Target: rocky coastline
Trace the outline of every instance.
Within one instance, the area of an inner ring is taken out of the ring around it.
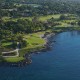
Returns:
[[[52,44],[51,37],[56,35],[54,34],[56,33],[46,33],[42,35],[41,38],[43,38],[45,40],[45,44],[41,45],[45,47],[39,50],[32,51],[28,53],[27,52],[24,56],[25,60],[18,62],[14,63],[16,62],[6,62],[4,61],[0,63],[0,66],[5,66],[16,67],[20,67],[31,64],[32,62],[31,58],[31,54],[39,54],[41,52],[45,52],[51,50],[51,42]],[[55,42],[55,41],[54,40],[54,42]]]

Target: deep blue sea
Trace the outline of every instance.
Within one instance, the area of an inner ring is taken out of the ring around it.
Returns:
[[[52,44],[52,50],[47,52],[42,52],[38,54],[32,54],[31,60],[32,58],[32,63],[29,65],[27,65],[23,67],[10,67],[6,66],[8,67],[3,66],[5,67],[0,67],[0,80],[80,80],[80,32],[78,31],[73,31],[69,32],[64,32],[59,34],[52,38],[53,42],[55,40],[56,42]]]

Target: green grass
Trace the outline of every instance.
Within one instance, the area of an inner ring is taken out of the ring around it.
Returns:
[[[60,17],[60,14],[54,14],[56,15],[52,14],[54,15],[41,16],[40,16],[37,18],[41,21],[45,21],[53,17],[54,18],[56,19]],[[6,17],[1,18],[6,22],[7,21],[17,21],[19,19],[27,19],[32,20],[34,18],[32,17],[26,17],[14,18]]]
[[[18,62],[24,60],[24,57],[17,57],[11,58],[13,57],[9,58],[5,58],[5,61],[8,62]]]
[[[25,38],[28,38],[26,39],[29,44],[29,45],[33,45],[34,47],[34,44],[39,44],[37,45],[44,44],[45,40],[39,37],[42,35],[39,33],[35,33],[33,34],[25,35]]]
[[[31,21],[33,17],[26,17],[14,18],[7,17],[3,17],[2,19],[4,22],[11,21],[15,21],[15,22],[19,19],[24,19],[22,20],[27,19]]]
[[[38,19],[41,21],[45,21],[53,17],[54,18],[56,19],[60,17],[60,14],[54,14],[56,15],[52,15],[42,16]]]
[[[41,38],[40,39],[40,35],[44,34],[46,32],[44,31],[42,32],[41,32],[30,34],[24,36],[24,39],[27,41],[28,45],[24,48],[23,48],[19,51],[21,56],[25,54],[27,52],[31,50],[34,51],[32,50],[36,50],[36,48],[43,48],[43,44],[45,44],[45,40]]]
[[[12,42],[5,42],[1,44],[3,45],[1,46],[5,47],[8,46],[12,44]]]
[[[54,19],[58,19],[59,18],[61,14],[54,14],[52,15],[40,16],[37,18],[41,21],[45,21],[53,17]],[[34,18],[32,17],[24,17],[14,18],[6,17],[1,18],[6,22],[7,21],[17,21],[19,19],[27,19],[32,20]],[[69,14],[71,18],[75,18],[76,19],[75,15],[70,14],[72,15]],[[71,22],[76,20],[68,20],[65,22]],[[66,13],[65,15],[67,15]],[[64,21],[65,21],[65,20],[64,19]]]

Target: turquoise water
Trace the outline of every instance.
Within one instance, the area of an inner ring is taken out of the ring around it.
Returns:
[[[39,54],[32,54],[32,62],[33,60],[32,64],[28,65],[29,66],[19,67],[0,67],[0,80],[80,80],[80,32],[74,31],[72,32],[64,32],[59,34],[54,37],[56,38],[52,38],[52,40],[56,40],[55,44],[52,44],[52,50],[47,52],[42,52]]]

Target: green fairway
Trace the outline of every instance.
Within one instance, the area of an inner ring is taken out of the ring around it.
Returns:
[[[6,42],[8,43],[5,42],[1,44],[3,45],[1,46],[5,47],[8,46],[12,44],[11,42]]]
[[[58,19],[59,18],[61,14],[54,14],[56,15],[52,14],[54,15],[41,16],[40,16],[37,18],[41,21],[45,21],[53,17],[53,18]],[[17,21],[19,19],[27,19],[32,20],[34,18],[32,17],[26,17],[14,18],[7,17],[3,17],[3,20],[6,21]]]
[[[14,58],[10,57],[12,58],[5,58],[5,61],[10,62],[18,62],[24,60],[24,58],[22,57],[12,57]]]
[[[51,15],[43,16],[39,17],[40,22],[41,21],[45,21],[53,17],[54,18],[56,19],[60,17],[60,14],[54,14],[56,15]]]

